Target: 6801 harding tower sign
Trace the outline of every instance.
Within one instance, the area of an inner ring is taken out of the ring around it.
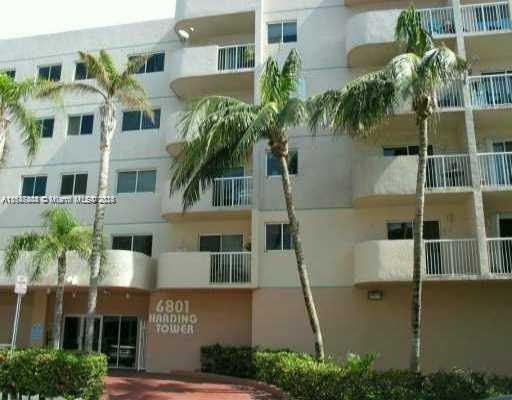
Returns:
[[[190,312],[190,304],[188,300],[178,300],[168,299],[158,301],[154,313],[149,314],[149,323],[154,325],[157,334],[173,334],[190,335],[194,334],[195,328],[198,321],[198,318],[196,314]]]

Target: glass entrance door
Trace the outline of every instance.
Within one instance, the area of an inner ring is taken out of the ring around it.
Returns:
[[[86,325],[85,318],[81,316],[65,316],[63,328],[62,347],[63,349],[72,350],[83,350],[85,347],[85,327]],[[95,320],[94,327],[93,350],[99,351],[99,344],[101,325],[101,317],[97,317]]]
[[[102,339],[101,352],[107,355],[108,363],[109,367],[114,368],[135,368],[136,364],[138,323],[138,317],[112,316],[104,316],[103,321]]]

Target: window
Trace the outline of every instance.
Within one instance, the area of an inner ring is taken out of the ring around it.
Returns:
[[[405,146],[398,146],[384,147],[383,152],[384,156],[389,156],[393,157],[400,156],[414,155],[418,155],[419,151],[419,146],[415,145],[407,145]],[[433,155],[433,149],[432,145],[428,145],[427,152],[428,155]]]
[[[140,57],[147,57],[144,64],[141,67],[136,73],[139,74],[150,73],[164,71],[165,59],[165,53],[156,53],[148,56],[142,55],[138,55],[130,56],[128,60],[133,61]]]
[[[155,129],[160,129],[160,124],[161,110],[156,108],[153,112],[153,121],[151,118],[141,111],[129,111],[123,112],[122,131],[135,131]]]
[[[266,176],[268,177],[277,176],[281,176],[281,169],[279,161],[271,152],[267,152],[266,169]],[[298,172],[298,150],[290,150],[288,157],[288,167],[290,175],[296,175]]]
[[[112,249],[117,250],[126,250],[130,251],[139,252],[151,256],[152,254],[152,235],[121,235],[119,236],[113,236],[112,243]]]
[[[55,65],[45,66],[40,66],[39,68],[38,75],[40,79],[52,81],[60,81],[61,77],[61,71],[62,67],[59,63]]]
[[[269,23],[267,27],[268,29],[268,42],[269,44],[297,42],[297,21],[282,21],[275,23]]]
[[[118,172],[117,193],[134,193],[151,192],[155,192],[156,180],[156,170],[146,170],[142,171],[134,171]]]
[[[212,235],[201,235],[199,242],[199,250],[202,252],[239,252],[243,251],[243,234],[214,234]]]
[[[406,240],[413,239],[413,224],[412,220],[407,222],[388,222],[387,224],[388,240]],[[424,221],[424,231],[423,235],[425,240],[432,240],[439,239],[440,235],[439,222],[437,221]]]
[[[50,138],[53,136],[54,124],[54,118],[45,118],[37,120],[37,123],[39,127],[40,135],[43,138]]]
[[[47,180],[47,176],[33,176],[29,177],[22,177],[22,196],[45,196],[46,192]]]
[[[290,228],[289,224],[278,223],[280,224],[266,224],[266,251],[272,251],[276,250],[280,251],[285,250],[290,250],[292,247],[292,240]]]
[[[88,115],[72,116],[69,117],[68,126],[68,135],[70,136],[87,135],[91,135],[93,132],[94,119],[94,115],[90,114],[86,114]]]
[[[64,196],[79,195],[85,195],[87,190],[87,185],[88,175],[83,173],[79,174],[68,174],[62,175],[60,195]]]
[[[78,62],[76,63],[75,72],[75,80],[84,80],[93,78],[92,74],[88,71],[86,64],[83,62]]]
[[[0,71],[1,74],[4,74],[8,76],[12,79],[14,80],[16,75],[16,70],[12,69],[8,69],[10,70],[4,70]]]

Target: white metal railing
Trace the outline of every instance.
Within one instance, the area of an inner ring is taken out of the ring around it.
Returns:
[[[254,44],[245,44],[241,45],[218,46],[218,71],[232,71],[250,69],[255,67],[255,48]]]
[[[480,166],[482,185],[492,187],[512,186],[512,152],[502,152],[498,153],[480,153],[478,156]]]
[[[502,106],[512,105],[512,73],[504,73],[502,74],[497,74],[477,76],[472,76],[468,78],[472,106],[479,108],[494,108]]]
[[[459,155],[438,155],[428,156],[427,165],[426,187],[430,189],[464,187],[471,186],[471,175],[469,154],[461,154]]]
[[[210,284],[244,284],[251,283],[251,252],[222,252],[220,253],[211,253],[210,278]]]
[[[512,274],[512,238],[493,238],[491,239],[487,239],[488,244],[489,266],[491,274]]]
[[[463,86],[461,81],[456,81],[452,83],[443,87],[437,91],[437,102],[439,107],[443,109],[458,108],[462,108],[464,104],[463,98]]]
[[[462,20],[462,24],[464,32],[472,33],[475,32],[488,32],[510,30],[512,27],[510,15],[510,10],[508,1],[490,3],[465,5],[461,6]]]
[[[425,240],[425,264],[427,276],[462,276],[479,275],[480,271],[477,241],[473,239],[461,239],[449,240]]]
[[[212,203],[213,207],[237,207],[250,206],[252,202],[252,176],[244,176],[242,177],[222,177],[214,179],[213,186]]]
[[[433,36],[442,36],[455,34],[455,28],[454,11],[452,7],[441,7],[439,8],[430,8],[418,10],[420,14],[423,28]]]

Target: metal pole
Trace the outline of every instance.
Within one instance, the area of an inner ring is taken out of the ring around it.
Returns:
[[[13,329],[13,333],[11,347],[11,353],[12,355],[16,347],[17,335],[20,316],[21,303],[23,295],[18,293],[17,298],[17,302],[15,316]]]

